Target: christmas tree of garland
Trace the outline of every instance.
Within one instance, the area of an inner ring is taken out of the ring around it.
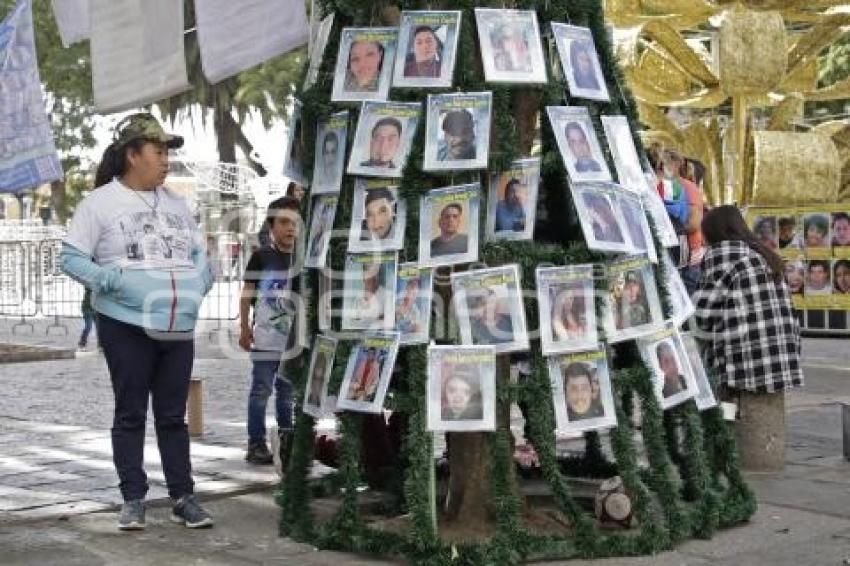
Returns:
[[[356,500],[361,480],[361,415],[347,411],[339,416],[338,473],[332,478],[334,491],[342,493],[342,502],[331,520],[319,523],[311,511],[311,500],[321,491],[307,480],[313,456],[315,419],[299,411],[296,420],[292,457],[278,497],[282,509],[281,534],[325,548],[404,556],[414,564],[506,564],[528,559],[617,556],[657,553],[690,536],[709,538],[715,530],[747,520],[755,511],[755,500],[737,468],[733,436],[716,407],[699,413],[693,400],[663,412],[654,394],[650,374],[630,341],[608,350],[618,426],[609,432],[614,462],[605,458],[597,432],[585,433],[585,456],[561,461],[556,457],[552,389],[539,342],[531,342],[532,376],[513,385],[506,378],[502,359],[496,398],[501,409],[517,401],[535,409],[526,413],[526,433],[537,452],[544,479],[571,527],[568,535],[546,535],[530,530],[523,519],[524,503],[517,489],[508,419],[501,418],[495,433],[484,433],[487,440],[488,511],[493,518],[495,534],[485,541],[453,545],[443,541],[434,521],[432,433],[426,430],[426,346],[403,346],[396,363],[404,369],[394,375],[385,407],[407,414],[407,429],[400,460],[397,513],[409,516],[409,528],[404,535],[369,527]],[[522,1],[497,6],[466,0],[450,3],[406,1],[395,7],[368,0],[328,0],[321,3],[323,13],[336,15],[316,84],[296,95],[303,104],[303,124],[312,125],[342,108],[329,102],[341,28],[397,25],[398,9],[450,9],[463,11],[452,89],[391,89],[391,100],[424,102],[430,92],[493,92],[489,170],[503,170],[531,148],[537,112],[543,112],[540,196],[551,221],[535,229],[535,242],[486,242],[480,246],[480,260],[490,267],[517,262],[524,288],[533,289],[538,264],[562,265],[605,262],[605,256],[587,250],[569,196],[567,175],[544,111],[547,105],[564,105],[567,84],[550,76],[546,86],[485,84],[474,24],[474,7],[535,9],[542,29],[552,21],[590,27],[611,97],[610,103],[571,98],[570,104],[587,106],[597,130],[601,115],[625,115],[636,133],[636,109],[617,66],[605,31],[601,0],[548,1],[544,3]],[[569,476],[608,477],[619,474],[632,501],[637,528],[629,530],[602,530],[571,494]],[[451,177],[423,172],[424,119],[419,125],[398,192],[407,202],[408,220],[400,262],[417,260],[419,199],[428,189],[478,181],[480,171],[453,172]],[[334,227],[347,229],[350,224],[354,178],[345,176]],[[317,331],[318,272],[309,270],[308,329]],[[329,391],[338,390],[351,344],[340,340]],[[348,239],[334,239],[327,259],[334,272],[342,272]],[[638,403],[641,409],[641,436],[648,466],[640,466],[631,410]],[[312,163],[316,127],[304,127],[305,163]],[[302,405],[307,366],[294,376],[297,406]],[[537,328],[537,304],[526,298],[527,328]],[[666,291],[661,294],[665,316],[671,313]],[[665,281],[659,263],[655,280]],[[334,298],[334,313],[341,306]],[[638,136],[634,144],[643,152]]]

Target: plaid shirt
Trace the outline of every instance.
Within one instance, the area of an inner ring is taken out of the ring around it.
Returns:
[[[706,342],[705,359],[708,368],[728,387],[756,392],[771,392],[803,385],[803,375],[800,362],[800,336],[798,324],[794,316],[787,286],[784,281],[776,282],[764,258],[741,241],[723,241],[708,248],[702,262],[702,279],[694,297],[695,309],[696,336]]]

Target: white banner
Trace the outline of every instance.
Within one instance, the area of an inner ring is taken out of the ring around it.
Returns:
[[[72,44],[89,38],[89,0],[52,0],[53,11],[57,24],[63,46],[67,48]]]
[[[204,0],[195,3],[197,30],[204,75],[213,84],[259,64],[271,58],[307,43],[309,30],[304,0]]]
[[[181,93],[189,88],[183,44],[184,26],[183,3],[173,0],[90,0],[90,7],[92,70],[95,104],[99,112],[110,113],[136,108]]]
[[[37,187],[42,184],[61,179],[63,174],[46,111],[37,65],[31,4],[29,0],[19,0],[0,25],[0,193],[8,192],[13,193]]]

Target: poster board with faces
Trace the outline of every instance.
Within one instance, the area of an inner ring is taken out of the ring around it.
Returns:
[[[391,330],[394,326],[394,314],[397,256],[396,252],[382,252],[378,253],[350,253],[346,255],[343,288],[343,307],[341,326],[343,330]]]
[[[313,195],[328,193],[339,193],[345,164],[349,111],[344,111],[334,114],[318,122],[317,128],[313,174],[311,189]]]
[[[352,223],[350,228],[348,249],[352,252],[383,251],[401,249],[406,225],[406,201],[400,198],[397,187],[382,179],[370,179],[358,178],[355,184],[352,211]]]
[[[333,102],[364,101],[370,100],[377,101],[386,100],[389,91],[396,48],[398,32],[396,28],[344,28],[341,33],[331,98]]]
[[[654,391],[661,407],[666,410],[684,402],[696,396],[698,389],[691,366],[678,330],[674,325],[668,325],[661,330],[638,340],[638,348],[645,364],[650,370]]]
[[[314,43],[309,47],[310,55],[310,62],[303,87],[303,91],[309,89],[316,83],[326,47],[329,39],[333,24],[335,14],[331,13],[320,22],[315,38]]]
[[[429,171],[473,169],[486,168],[488,160],[492,103],[492,93],[488,92],[429,95],[427,105],[426,139],[423,169]]]
[[[420,103],[374,102],[364,102],[362,106],[347,170],[349,174],[367,176],[388,177],[399,178],[407,161],[421,111]]]
[[[434,189],[428,192],[420,199],[419,261],[420,265],[432,267],[472,262],[478,260],[479,226],[479,211],[481,196],[481,189],[478,183]]]
[[[315,336],[310,363],[307,375],[304,397],[303,412],[312,416],[317,419],[323,416],[327,398],[328,385],[333,367],[337,344],[336,339],[319,334]]]
[[[557,355],[548,358],[549,372],[553,395],[557,432],[568,434],[575,434],[587,431],[611,428],[617,424],[608,364],[604,348],[587,351]]]
[[[697,388],[697,393],[694,399],[697,406],[698,410],[702,411],[717,406],[717,401],[715,396],[703,362],[698,343],[692,334],[687,332],[681,332],[680,334],[683,345],[694,375]]]
[[[629,230],[626,226],[619,200],[623,189],[612,183],[587,182],[583,183],[570,183],[570,190],[587,246],[592,250],[613,253],[633,253],[637,251],[632,244]]]
[[[287,130],[287,151],[285,157],[283,169],[283,175],[302,185],[305,185],[304,164],[304,159],[305,153],[304,149],[303,134],[302,103],[298,100],[294,98],[292,111],[288,121]]]
[[[485,431],[495,431],[496,380],[495,375],[496,355],[493,347],[483,346],[442,346],[430,345],[427,350],[428,362],[428,387],[427,416],[428,430],[442,432]]]
[[[744,213],[746,221],[762,244],[775,251],[786,260],[784,275],[795,309],[850,310],[850,207],[846,204],[832,204],[789,207],[748,207]]]
[[[304,264],[306,268],[323,268],[325,265],[339,198],[336,194],[326,194],[314,197],[311,217],[306,256]]]
[[[604,325],[606,341],[615,343],[636,338],[657,332],[663,325],[663,314],[660,303],[652,264],[645,255],[637,255],[610,263],[607,267],[608,291],[606,299]]]
[[[488,207],[485,232],[487,240],[532,240],[535,222],[540,174],[540,158],[532,158],[513,161],[510,169],[491,173],[487,203]]]
[[[400,335],[400,341],[402,345],[425,344],[429,342],[433,292],[433,269],[426,267],[421,267],[416,262],[402,263],[398,269],[396,284],[395,329]]]
[[[518,266],[514,264],[505,266],[451,273],[451,282],[453,297],[453,307],[457,317],[460,331],[461,342],[465,345],[493,345],[497,354],[529,350],[529,341],[523,304],[522,288]]]
[[[624,222],[633,250],[638,253],[646,253],[652,263],[658,263],[658,258],[648,219],[640,196],[624,189],[617,193],[614,201],[621,212]]]
[[[432,11],[402,11],[401,18],[399,40],[399,50],[395,60],[393,87],[450,87],[452,83],[461,17],[461,11]]]
[[[585,350],[595,348],[599,341],[595,308],[594,267],[590,264],[552,267],[538,267],[535,271],[539,312],[541,347],[544,355]]]
[[[351,350],[337,401],[337,408],[367,413],[381,413],[392,374],[399,346],[398,335],[390,332],[367,335]]]
[[[475,14],[482,59],[486,81],[496,83],[512,83],[541,84],[546,83],[546,66],[543,54],[536,12],[532,10],[516,10],[476,8]]]
[[[599,142],[590,116],[587,108],[579,106],[547,106],[546,110],[565,166],[572,182],[595,181],[611,181],[611,175]]]
[[[583,98],[601,101],[609,101],[609,96],[604,75],[602,71],[591,30],[588,28],[553,22],[551,26],[564,74],[568,84],[569,92],[572,97]]]
[[[613,159],[619,184],[636,193],[643,193],[648,189],[646,177],[640,163],[640,159],[636,150],[631,129],[626,116],[602,116],[601,120],[610,152]]]

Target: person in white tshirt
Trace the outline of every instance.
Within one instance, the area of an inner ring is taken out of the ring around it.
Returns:
[[[155,428],[168,491],[173,501],[172,519],[191,528],[212,526],[213,520],[194,498],[185,411],[194,355],[193,333],[199,306],[213,282],[201,237],[184,197],[162,186],[168,172],[168,149],[182,146],[182,137],[166,134],[153,116],[145,113],[129,115],[117,125],[115,139],[105,152],[96,177],[96,187],[76,208],[61,253],[62,270],[92,291],[100,341],[110,373],[115,399],[112,439],[113,456],[124,502],[119,518],[120,530],[137,530],[145,527],[144,498],[149,486],[142,466],[148,401],[152,398]]]

